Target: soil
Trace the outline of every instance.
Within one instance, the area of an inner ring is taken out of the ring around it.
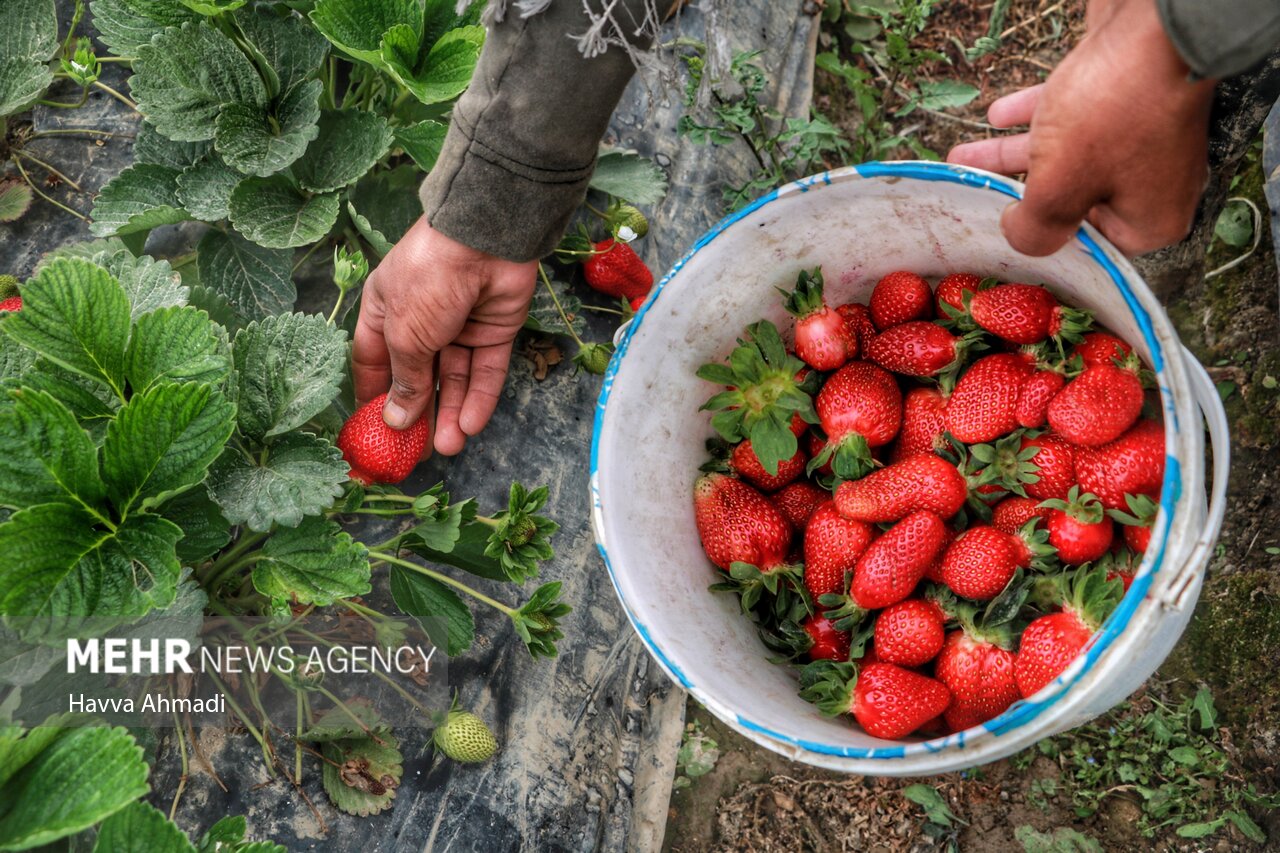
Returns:
[[[1280,317],[1278,313],[1276,256],[1268,231],[1248,260],[1202,283],[1191,283],[1167,306],[1183,340],[1220,383],[1233,432],[1228,516],[1193,621],[1177,648],[1145,690],[1158,697],[1178,697],[1205,685],[1212,691],[1236,774],[1262,792],[1276,791],[1280,775],[1280,696],[1273,672],[1280,655],[1280,454]],[[1195,842],[1176,836],[1170,828],[1150,839],[1138,835],[1139,804],[1125,791],[1109,797],[1096,815],[1078,818],[1070,803],[1036,793],[1062,772],[1059,762],[1043,756],[1002,761],[964,773],[914,780],[859,778],[822,771],[773,755],[729,730],[691,701],[686,716],[720,744],[721,757],[714,770],[673,794],[664,849],[671,851],[912,851],[919,850],[1022,851],[1013,833],[1023,824],[1044,831],[1070,826],[1097,840],[1105,851],[1158,850],[1280,850],[1280,813],[1252,812],[1272,840],[1258,846],[1230,827]],[[980,98],[948,117],[911,115],[917,137],[935,152],[990,132],[979,126],[992,99],[1041,80],[1084,30],[1082,0],[1010,4],[1003,48],[971,64],[960,50],[985,34],[992,4],[950,3],[938,7],[922,39],[952,59],[926,68],[926,76],[957,78],[980,88]],[[935,786],[962,822],[955,833],[929,837],[921,809],[901,796],[901,789],[920,780]],[[859,120],[838,85],[819,71],[814,107],[847,128]],[[1233,191],[1267,211],[1260,156],[1248,158]],[[1243,252],[1218,243],[1209,249],[1208,268],[1215,269]]]

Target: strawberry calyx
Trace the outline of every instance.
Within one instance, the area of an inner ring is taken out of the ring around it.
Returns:
[[[987,277],[980,280],[975,290],[966,288],[961,291],[962,309],[945,300],[939,300],[939,306],[945,316],[939,319],[939,323],[945,327],[955,331],[968,332],[980,329],[971,314],[971,302],[975,293],[987,290],[1000,283],[996,277]]]
[[[855,432],[850,432],[840,439],[833,441],[829,440],[820,452],[806,464],[806,473],[811,475],[830,461],[836,486],[840,481],[860,479],[882,464],[873,458],[869,444],[864,436]]]
[[[1059,350],[1055,351],[1049,347],[1047,342],[1043,342],[1021,346],[1017,352],[1038,372],[1052,372],[1060,375],[1067,379],[1071,379],[1083,372],[1085,366],[1083,357],[1076,353],[1066,354]]]
[[[827,308],[824,298],[824,283],[821,267],[815,267],[812,271],[801,270],[797,278],[795,289],[790,292],[782,288],[777,288],[785,298],[784,306],[789,313],[799,319],[804,319]]]
[[[856,663],[821,660],[809,664],[802,668],[800,675],[800,697],[815,705],[824,716],[835,716],[851,713],[860,666]]]
[[[975,641],[992,645],[1008,651],[1012,651],[1023,626],[1019,623],[1018,616],[1030,593],[1035,580],[1019,568],[1000,593],[984,605],[952,597],[944,611],[957,623],[966,636]]]
[[[1028,434],[1022,430],[1017,430],[991,444],[972,445],[968,448],[971,458],[985,464],[976,474],[976,479],[971,483],[971,487],[995,485],[1006,491],[1026,497],[1024,485],[1038,483],[1040,468],[1033,460],[1040,450],[1036,445],[1022,447],[1022,439]]]
[[[1073,613],[1088,630],[1096,632],[1122,599],[1124,592],[1123,582],[1117,574],[1113,574],[1114,566],[1108,566],[1102,559],[1092,564],[1083,565],[1076,570],[1059,576],[1063,610]]]
[[[1125,499],[1129,512],[1117,509],[1109,509],[1105,513],[1119,523],[1124,525],[1142,527],[1153,527],[1160,507],[1146,494],[1133,494],[1125,493]]]
[[[1019,566],[1049,572],[1053,567],[1053,559],[1057,553],[1057,548],[1049,543],[1049,532],[1040,516],[1029,519],[1014,535],[1019,552]]]
[[[846,593],[828,593],[819,597],[818,604],[822,606],[821,614],[829,620],[838,630],[853,631],[869,621],[865,618],[871,613],[870,609],[862,607],[854,598],[852,594]]]
[[[1060,303],[1052,311],[1049,328],[1049,333],[1061,354],[1064,350],[1064,344],[1077,344],[1081,342],[1085,334],[1093,329],[1093,314],[1087,310],[1074,308]]]
[[[739,595],[742,612],[748,615],[764,601],[769,612],[760,614],[768,618],[779,619],[789,615],[797,605],[797,598],[807,613],[814,612],[803,582],[803,566],[799,564],[781,564],[765,569],[743,562],[735,562],[730,565],[727,578],[710,585],[709,590],[733,592]]]
[[[1059,510],[1080,524],[1089,525],[1100,523],[1106,516],[1102,503],[1096,496],[1088,492],[1082,493],[1079,485],[1073,485],[1069,491],[1066,499],[1050,499],[1041,501],[1040,506],[1045,508]]]

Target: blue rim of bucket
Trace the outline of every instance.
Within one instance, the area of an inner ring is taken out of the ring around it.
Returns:
[[[1067,694],[1126,628],[1163,563],[1175,508],[1182,490],[1179,460],[1167,452],[1160,504],[1162,523],[1157,525],[1143,565],[1125,596],[1084,652],[1083,659],[1032,698],[1017,702],[1002,714],[978,727],[942,738],[875,748],[845,746],[804,739],[781,733],[738,713],[734,714],[739,727],[816,754],[855,759],[896,759],[963,748],[977,737],[1006,735],[1030,723]],[[606,409],[615,378],[623,363],[631,341],[659,293],[695,255],[729,227],[783,196],[821,189],[836,180],[889,178],[950,182],[1001,193],[1014,199],[1023,197],[1019,185],[998,175],[951,164],[917,161],[887,162],[874,161],[807,177],[773,190],[715,224],[663,277],[627,327],[608,366],[595,411],[590,462],[590,476],[593,514],[601,511],[598,476],[599,448]],[[1141,305],[1127,277],[1088,228],[1081,227],[1074,238],[1094,262],[1105,271],[1125,299],[1147,345],[1160,388],[1166,428],[1176,434],[1180,428],[1165,374],[1165,353],[1155,333],[1149,312]],[[636,617],[624,598],[604,537],[603,525],[596,524],[596,543],[624,610],[644,645],[674,679],[703,703],[713,707],[722,707],[715,699],[705,696],[659,646],[644,623]]]

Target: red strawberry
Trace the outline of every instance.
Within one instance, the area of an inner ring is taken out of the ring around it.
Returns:
[[[881,331],[908,321],[930,319],[933,311],[933,293],[928,283],[917,274],[905,271],[891,272],[879,280],[873,289],[869,302],[870,315],[876,327]]]
[[[1037,618],[1023,632],[1013,668],[1019,691],[1024,698],[1031,697],[1065,670],[1078,655],[1123,595],[1123,585],[1118,578],[1107,578],[1108,568],[1100,565],[1089,569],[1082,569],[1061,578],[1059,588],[1063,606],[1062,611]]]
[[[709,473],[699,477],[694,486],[695,520],[704,549],[713,564],[727,572],[734,562],[748,563],[766,572],[785,564],[792,537],[792,528],[784,515],[759,492],[740,480],[723,474]]]
[[[821,662],[806,667],[802,674],[802,697],[816,704],[825,715],[851,713],[866,732],[874,737],[893,740],[907,736],[945,711],[950,703],[950,693],[942,683],[904,668],[882,662],[863,664]]]
[[[386,424],[381,414],[387,394],[383,393],[358,409],[344,424],[336,442],[350,468],[350,477],[368,486],[375,483],[396,484],[407,478],[417,465],[430,438],[430,421],[425,415],[406,430],[394,429]]]
[[[769,497],[796,531],[802,531],[817,508],[831,498],[831,494],[807,481],[802,480],[787,485]]]
[[[1138,554],[1144,554],[1150,541],[1152,531],[1159,509],[1158,505],[1148,496],[1140,494],[1138,495],[1126,495],[1127,512],[1119,510],[1108,510],[1108,515],[1123,525],[1122,530],[1124,540],[1129,549]]]
[[[1124,547],[1119,547],[1103,557],[1099,564],[1107,567],[1106,579],[1109,581],[1115,579],[1121,580],[1124,593],[1128,592],[1136,576],[1137,571],[1142,561],[1142,555],[1134,552]]]
[[[638,312],[647,299],[647,294],[632,298],[628,302],[630,309],[633,313]]]
[[[1045,500],[1041,505],[1050,509],[1046,523],[1049,533],[1048,542],[1058,550],[1058,555],[1065,564],[1077,565],[1096,560],[1108,551],[1112,545],[1114,533],[1112,519],[1107,516],[1101,503],[1090,493],[1081,493],[1079,486],[1073,486],[1065,500]]]
[[[847,364],[827,379],[818,395],[815,406],[822,427],[828,438],[827,448],[811,462],[811,470],[832,459],[835,473],[844,478],[858,477],[870,470],[872,463],[870,449],[887,444],[897,435],[902,416],[902,396],[896,381],[886,370],[867,362],[856,361]]]
[[[845,592],[845,575],[853,570],[858,560],[876,536],[876,529],[864,522],[847,520],[838,513],[833,500],[828,500],[815,510],[804,531],[804,583],[815,602],[821,595]]]
[[[868,341],[878,333],[875,325],[872,321],[869,308],[865,305],[858,303],[847,303],[837,307],[836,310],[845,321],[847,326],[856,336],[860,347],[864,347]]]
[[[865,345],[865,357],[880,366],[897,373],[918,377],[930,377],[958,370],[969,350],[981,343],[977,335],[955,336],[936,323],[925,321],[911,321],[893,326],[873,337]]]
[[[980,524],[972,526],[958,535],[948,548],[942,560],[941,571],[942,580],[956,595],[975,600],[984,601],[996,597],[1007,585],[1019,566],[1020,552],[1015,537],[989,526]]]
[[[941,572],[942,562],[946,552],[957,535],[956,531],[952,527],[947,527],[943,540],[942,546],[932,563],[926,568],[925,572],[924,579],[932,583],[941,585],[943,582]]]
[[[927,511],[917,511],[906,516],[867,547],[855,565],[850,599],[859,607],[865,609],[883,608],[907,598],[918,584],[946,541],[947,529],[938,515]]]
[[[794,334],[796,354],[807,364],[817,370],[830,371],[837,369],[858,355],[860,341],[839,313],[828,307],[823,297],[823,280],[820,267],[811,271],[801,271],[795,290],[787,295],[785,307],[796,319]]]
[[[16,312],[22,310],[22,297],[14,295],[0,301],[0,312]]]
[[[877,617],[874,628],[874,646],[881,661],[905,667],[918,667],[932,660],[942,648],[945,635],[944,625],[945,619],[940,608],[934,602],[922,599],[907,599],[885,609]]]
[[[1050,292],[1043,287],[1017,283],[1008,283],[995,286],[977,293],[971,298],[969,308],[971,317],[978,326],[1006,340],[1020,344],[1034,344],[1051,337],[1059,341],[1078,341],[1091,321],[1091,316],[1086,312],[1060,305]]]
[[[1123,360],[1132,352],[1132,348],[1124,341],[1105,332],[1095,331],[1084,335],[1082,340],[1074,347],[1073,355],[1079,355],[1085,367],[1100,364],[1114,364],[1117,359]]]
[[[953,700],[945,715],[946,724],[954,731],[962,731],[981,724],[1000,715],[1020,697],[1014,675],[1015,659],[1013,653],[995,643],[981,637],[971,636],[967,630],[957,630],[948,634],[935,666],[936,674],[952,693]]]
[[[1130,362],[1129,366],[1121,367],[1110,364],[1100,364],[1089,367],[1068,383],[1051,401],[1047,411],[1048,421],[1054,431],[1073,444],[1093,447],[1105,444],[1118,438],[1133,425],[1140,415],[1143,403],[1143,390],[1138,376],[1136,363]]]
[[[585,279],[590,287],[612,297],[630,300],[647,295],[653,284],[653,274],[629,245],[608,238],[593,244],[593,253],[582,262]]]
[[[809,660],[824,660],[847,661],[849,657],[851,642],[850,632],[835,629],[830,620],[816,613],[803,621],[802,626],[811,639],[812,644],[808,651]]]
[[[903,419],[898,438],[894,444],[890,459],[895,463],[914,455],[933,453],[945,446],[945,398],[936,387],[917,387],[909,390],[904,397]]]
[[[1076,484],[1075,462],[1076,450],[1066,441],[1051,433],[1046,433],[1033,437],[1023,437],[1022,448],[1036,447],[1037,451],[1028,461],[1038,469],[1036,482],[1024,482],[1024,490],[1028,496],[1039,500],[1054,499],[1064,499],[1072,486]]]
[[[988,442],[1017,429],[1016,409],[1021,385],[1033,371],[1026,359],[1018,354],[1000,353],[979,359],[961,377],[947,404],[946,421],[948,429],[957,440],[967,444]]]
[[[935,304],[938,318],[946,318],[961,314],[966,310],[964,302],[965,294],[975,294],[981,289],[984,281],[981,277],[968,273],[953,273],[946,276],[940,281],[935,290]]]
[[[1039,370],[1032,374],[1021,386],[1015,410],[1015,418],[1019,426],[1026,428],[1039,428],[1045,424],[1047,417],[1047,410],[1051,401],[1066,384],[1066,378],[1059,372],[1047,370]]]
[[[933,454],[922,454],[893,463],[860,479],[842,482],[835,492],[836,507],[847,518],[872,522],[896,521],[917,510],[927,510],[947,519],[959,512],[967,497],[967,482],[955,465]]]
[[[1033,518],[1046,518],[1049,513],[1047,509],[1040,506],[1038,499],[1019,496],[1011,496],[998,503],[993,511],[992,526],[1002,532],[1015,536]]]
[[[1141,420],[1117,440],[1098,447],[1076,448],[1074,455],[1074,475],[1083,489],[1098,496],[1105,508],[1118,510],[1126,507],[1125,494],[1144,495],[1155,498],[1159,496],[1163,482],[1165,466],[1165,436],[1163,426],[1157,421]]]
[[[766,471],[752,448],[750,439],[735,446],[729,458],[729,467],[738,475],[762,491],[773,492],[794,481],[804,473],[807,458],[803,451],[798,449],[792,458],[778,462],[777,474],[771,475]]]

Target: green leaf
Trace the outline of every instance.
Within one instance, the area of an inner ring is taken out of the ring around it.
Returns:
[[[135,257],[126,250],[95,261],[116,277],[125,291],[131,305],[131,319],[136,322],[143,315],[162,308],[185,305],[189,289],[182,284],[181,277],[166,260],[156,260],[146,255]]]
[[[198,141],[213,138],[216,119],[222,107],[229,104],[265,105],[268,99],[262,79],[247,56],[226,36],[206,22],[168,29],[156,35],[149,44],[139,47],[130,84],[140,112],[166,137],[179,141]]]
[[[234,853],[238,850],[238,846],[244,839],[247,829],[247,823],[245,817],[240,815],[222,817],[216,822],[200,837],[197,848],[200,853]]]
[[[324,787],[335,807],[348,814],[363,816],[379,813],[389,807],[394,798],[403,773],[401,754],[398,750],[399,740],[391,734],[383,734],[377,739],[366,737],[326,742],[321,747],[326,760],[323,773]],[[363,768],[359,774],[352,774],[346,782],[343,775],[344,765]]]
[[[216,120],[215,148],[228,165],[245,174],[267,177],[288,167],[300,158],[320,131],[317,123],[321,114],[318,100],[323,86],[318,79],[300,83],[283,94],[275,105],[268,107],[252,104],[230,104],[223,108]]]
[[[434,644],[446,647],[448,656],[458,655],[470,648],[474,640],[474,621],[471,611],[454,590],[433,578],[393,564],[390,568],[390,587],[392,596],[400,610],[418,620]],[[438,628],[441,623],[447,628],[447,636],[440,638]]]
[[[252,241],[268,248],[292,248],[312,243],[326,236],[337,220],[339,196],[335,193],[312,196],[303,192],[285,175],[275,175],[268,178],[249,178],[241,182],[231,195],[230,218],[237,231]]]
[[[366,176],[349,193],[349,201],[363,214],[367,217],[370,224],[392,244],[398,242],[412,225],[423,215],[418,190],[422,175],[415,166],[405,165],[392,170],[379,170]]]
[[[236,390],[240,429],[247,437],[257,440],[296,429],[325,409],[336,396],[345,375],[348,349],[345,332],[331,326],[319,315],[288,314],[271,317],[253,323],[236,334],[233,348],[237,380]]]
[[[68,408],[45,392],[23,390],[14,393],[14,404],[0,407],[0,504],[20,509],[44,503],[62,503],[81,506],[92,512],[101,512],[106,490],[98,470],[97,449]]]
[[[230,524],[243,524],[256,531],[269,531],[274,524],[290,527],[297,526],[305,516],[318,515],[330,507],[348,479],[349,468],[340,451],[326,440],[307,433],[296,432],[286,435],[273,445],[264,461],[254,462],[231,448],[211,467],[207,487]]]
[[[1256,843],[1263,844],[1268,840],[1264,831],[1245,812],[1237,810],[1225,811],[1224,815],[1245,836]]]
[[[368,701],[358,698],[345,702],[346,708],[335,707],[319,714],[311,726],[298,735],[298,740],[305,742],[326,742],[364,737],[371,733],[379,736],[390,734],[392,729],[381,717]]]
[[[476,66],[484,38],[484,29],[478,26],[466,26],[448,30],[432,46],[426,57],[418,63],[417,55],[419,51],[418,38],[403,30],[384,40],[381,53],[384,67],[423,104],[435,104],[452,100],[467,89]]]
[[[0,685],[25,686],[39,682],[55,665],[64,662],[66,650],[35,643],[27,643],[20,639],[19,634],[0,621]],[[0,728],[0,785],[19,768],[11,765],[12,756],[6,753],[6,740]]]
[[[162,225],[178,223],[192,218],[177,199],[179,170],[164,166],[145,164],[136,164],[125,169],[104,186],[98,195],[91,213],[93,220],[89,230],[96,236],[125,235],[149,230]]]
[[[252,574],[253,583],[258,592],[270,598],[305,604],[330,605],[336,600],[366,594],[370,591],[368,551],[361,543],[356,542],[335,523],[318,517],[305,519],[299,526],[277,531],[267,542],[262,551],[263,557],[254,566]]]
[[[923,807],[927,821],[945,827],[950,827],[956,817],[940,794],[937,789],[930,785],[917,783],[906,787],[902,792],[904,797],[914,803]]]
[[[381,257],[385,257],[393,247],[392,243],[377,229],[371,224],[369,220],[357,211],[353,204],[349,201],[347,205],[348,212],[359,233],[368,241],[375,252]]]
[[[433,120],[425,120],[409,126],[395,129],[394,135],[396,144],[424,171],[429,171],[434,167],[444,143],[448,128],[448,124]]]
[[[1211,835],[1221,828],[1225,822],[1225,818],[1219,818],[1213,821],[1192,823],[1181,826],[1176,830],[1176,834],[1180,837],[1187,838],[1202,838]]]
[[[161,510],[163,516],[177,525],[183,531],[183,537],[177,544],[176,549],[179,559],[189,565],[197,564],[212,556],[229,542],[231,526],[205,488],[197,486],[166,502]]]
[[[280,91],[287,91],[312,76],[321,66],[328,52],[329,45],[322,35],[304,18],[291,14],[282,17],[261,5],[237,11],[235,18],[249,42],[253,44],[278,77]]]
[[[198,17],[194,12],[171,0],[92,0],[91,5],[93,26],[99,39],[106,44],[112,53],[119,56],[135,56],[142,47],[149,45],[154,36],[169,27],[180,27],[183,23],[197,21]]]
[[[1206,688],[1201,687],[1197,692],[1192,703],[1192,711],[1198,715],[1199,721],[1199,728],[1203,730],[1215,728],[1217,716],[1211,692]]]
[[[263,248],[246,240],[237,234],[210,230],[197,246],[197,262],[201,285],[225,298],[240,316],[247,320],[260,319],[292,310],[297,294],[292,278],[292,251]]]
[[[631,150],[602,148],[589,184],[591,188],[636,204],[656,205],[667,192],[667,179],[663,170],[650,160]]]
[[[244,176],[228,166],[215,155],[210,155],[197,163],[186,168],[176,179],[178,200],[193,218],[208,222],[216,222],[229,216],[231,194]]]
[[[158,382],[197,382],[209,384],[218,384],[230,373],[230,350],[224,332],[214,325],[204,311],[191,307],[162,308],[145,315],[137,323],[126,354],[126,373],[134,394],[145,391]]]
[[[153,806],[143,801],[138,801],[130,804],[105,820],[99,830],[93,853],[195,853],[195,849],[181,829]]]
[[[1214,233],[1217,238],[1229,246],[1240,248],[1248,245],[1253,237],[1254,219],[1252,211],[1248,204],[1238,201],[1228,203],[1219,214],[1215,224]]]
[[[105,434],[106,425],[114,418],[119,402],[105,387],[80,375],[64,369],[44,359],[38,359],[20,384],[24,389],[46,392],[72,412],[80,426],[89,431],[95,444],[100,444]]]
[[[535,292],[523,328],[549,334],[569,336],[570,330],[579,337],[587,336],[588,332],[581,299],[572,292],[569,284],[553,279],[551,286],[556,292],[555,299],[545,286],[539,286]],[[562,308],[570,323],[566,324],[561,314]]]
[[[78,259],[63,258],[50,263],[23,287],[23,311],[4,320],[3,331],[10,338],[39,353],[60,366],[106,384],[122,396],[124,354],[129,334],[130,312],[128,299],[120,283],[102,268]]]
[[[134,142],[134,162],[140,164],[153,164],[183,170],[198,163],[209,156],[212,146],[211,141],[183,142],[173,141],[163,136],[150,124],[143,122],[138,125],[137,135]]]
[[[132,397],[109,426],[102,450],[102,467],[109,495],[120,513],[124,513],[136,505],[146,509],[200,482],[212,461],[221,453],[234,428],[235,408],[225,396],[210,386],[194,382],[157,384],[145,392]]]
[[[29,208],[34,197],[30,186],[25,183],[16,181],[0,181],[0,223],[12,222],[21,218]]]
[[[437,550],[418,538],[410,536],[403,541],[404,547],[432,562],[451,566],[491,580],[508,581],[500,562],[486,554],[490,530],[485,525],[476,523],[462,526],[458,539],[449,550]]]
[[[976,87],[959,81],[946,79],[937,81],[921,81],[918,85],[918,97],[914,102],[925,109],[940,110],[963,106],[974,100],[980,93]]]
[[[1094,839],[1070,827],[1059,827],[1050,832],[1037,832],[1031,825],[1018,826],[1015,832],[1015,838],[1023,845],[1024,853],[1104,853],[1102,846]]]
[[[141,749],[124,728],[85,727],[71,730],[59,737],[0,789],[0,802],[12,805],[0,820],[0,850],[24,850],[68,836],[98,823],[148,792],[147,778],[148,770]]]
[[[57,12],[53,0],[6,0],[4,9],[5,25],[0,31],[0,57],[20,57],[40,61],[47,61],[53,57],[59,45]]]
[[[349,109],[340,111],[326,110],[320,118],[320,133],[306,149],[306,156],[293,171],[300,185],[309,192],[323,193],[340,189],[360,179],[389,149],[393,136],[385,119],[374,113],[362,110]]]
[[[53,72],[47,64],[22,57],[8,57],[0,59],[0,116],[12,115],[28,108],[53,82]]]
[[[409,28],[415,40],[422,38],[423,10],[419,0],[318,0],[310,14],[311,20],[319,31],[335,46],[356,59],[382,67],[382,46],[384,35],[394,27],[401,26]]]

